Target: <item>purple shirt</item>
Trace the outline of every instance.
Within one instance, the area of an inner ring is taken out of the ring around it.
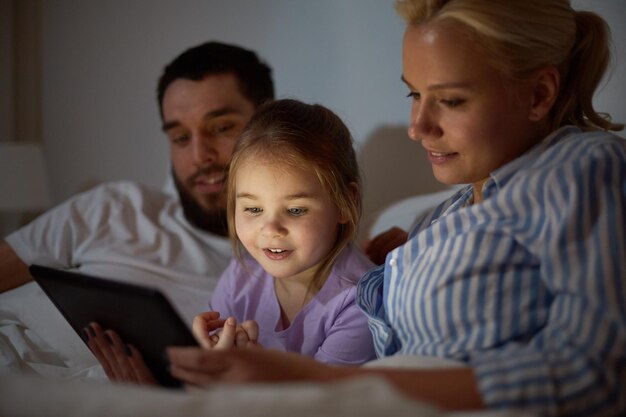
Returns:
[[[209,309],[220,313],[221,317],[235,316],[239,323],[247,320],[256,320],[259,326],[259,343],[265,348],[295,352],[310,356],[322,362],[343,365],[358,365],[375,358],[372,336],[368,328],[367,318],[355,303],[356,285],[359,279],[374,266],[363,254],[351,247],[347,247],[340,253],[326,281],[320,290],[294,318],[288,328],[283,329],[280,308],[275,292],[273,277],[265,272],[259,264],[249,255],[244,258],[245,268],[237,259],[233,259],[222,275],[209,304]]]

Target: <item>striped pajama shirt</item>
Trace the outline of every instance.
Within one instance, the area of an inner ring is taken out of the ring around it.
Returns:
[[[493,172],[483,187],[483,203],[472,205],[472,186],[463,188],[429,213],[417,220],[406,244],[389,253],[385,264],[369,272],[358,284],[357,302],[368,317],[378,356],[400,354],[436,356],[461,360],[473,368],[485,404],[493,409],[522,408],[540,415],[617,415],[626,411],[626,140],[606,132],[587,132],[568,126],[558,130],[520,157]]]

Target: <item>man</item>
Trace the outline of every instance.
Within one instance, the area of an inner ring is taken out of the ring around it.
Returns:
[[[178,192],[173,195],[148,189],[137,184],[124,181],[104,184],[74,197],[44,214],[28,225],[8,236],[5,243],[0,244],[0,293],[31,281],[27,266],[34,263],[67,269],[76,269],[89,274],[161,286],[166,290],[172,280],[183,282],[184,289],[171,295],[188,319],[198,311],[188,300],[197,296],[197,287],[209,293],[231,258],[230,246],[226,238],[225,203],[224,189],[226,170],[236,138],[258,105],[274,96],[271,69],[252,52],[239,47],[215,42],[209,42],[186,50],[166,66],[158,83],[157,94],[163,129],[169,140],[173,182]]]

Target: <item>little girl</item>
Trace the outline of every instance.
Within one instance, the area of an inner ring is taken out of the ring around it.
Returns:
[[[238,141],[232,157],[228,179],[228,199],[227,214],[236,256],[223,274],[209,304],[210,311],[197,316],[193,323],[194,334],[205,348],[245,347],[258,344],[264,347],[300,353],[311,356],[322,362],[346,365],[363,363],[376,357],[366,319],[355,303],[356,283],[373,264],[352,246],[361,214],[360,178],[351,136],[347,128],[335,114],[323,106],[306,104],[293,100],[278,100],[261,106]]]

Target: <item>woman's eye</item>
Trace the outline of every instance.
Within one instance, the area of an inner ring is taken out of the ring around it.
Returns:
[[[459,106],[463,104],[464,102],[464,100],[458,99],[443,99],[442,98],[441,103],[450,108],[454,108]]]
[[[421,95],[417,92],[409,92],[406,97],[411,98],[413,100],[419,100],[420,96]]]
[[[291,208],[287,210],[289,214],[290,214],[294,216],[300,216],[306,213],[307,211],[307,209],[303,208]]]

